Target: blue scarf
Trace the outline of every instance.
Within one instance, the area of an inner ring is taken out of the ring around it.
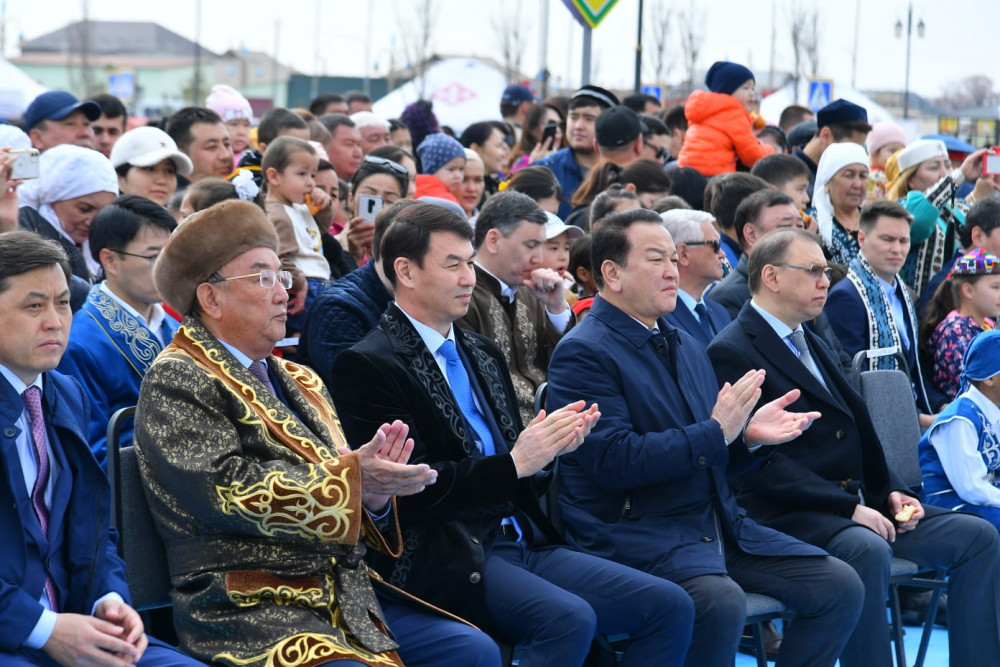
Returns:
[[[850,264],[847,277],[855,287],[861,298],[867,312],[869,340],[868,350],[895,347],[902,353],[902,344],[887,295],[871,267],[863,255],[859,254]],[[894,369],[899,367],[898,361],[895,355],[882,355],[868,359],[869,370]],[[906,313],[910,320],[910,330],[916,332],[915,309],[905,287],[902,292],[906,308]]]

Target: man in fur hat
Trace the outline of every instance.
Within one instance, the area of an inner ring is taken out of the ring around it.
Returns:
[[[499,665],[499,650],[489,637],[461,621],[401,600],[397,593],[371,579],[364,559],[366,547],[398,554],[400,538],[392,495],[417,493],[437,479],[428,465],[407,465],[413,444],[403,423],[383,424],[367,444],[356,442],[352,453],[326,390],[313,370],[270,356],[274,344],[284,336],[290,276],[281,270],[274,228],[259,208],[245,201],[226,201],[185,220],[164,247],[153,273],[163,299],[186,317],[174,339],[148,371],[140,395],[135,437],[143,479],[153,514],[168,549],[177,630],[183,647],[201,660],[233,665],[351,665]]]

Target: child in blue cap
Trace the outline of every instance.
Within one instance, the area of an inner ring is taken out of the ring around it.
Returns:
[[[919,455],[924,484],[924,503],[981,516],[1000,528],[1000,329],[981,332],[965,351],[962,392],[940,413],[919,443]]]
[[[753,123],[750,113],[755,100],[755,79],[753,73],[745,66],[730,62],[721,61],[713,64],[707,72],[705,81],[708,91],[698,90],[691,93],[685,104],[685,113],[688,123],[688,129],[678,160],[679,167],[691,167],[708,177],[722,173],[735,172],[738,160],[750,169],[758,159],[775,152],[774,147],[760,142],[753,132]]]

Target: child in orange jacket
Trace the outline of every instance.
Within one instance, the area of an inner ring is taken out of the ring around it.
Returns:
[[[707,177],[736,171],[737,159],[749,168],[759,159],[774,152],[774,148],[760,142],[754,134],[750,111],[755,100],[755,77],[749,69],[736,63],[721,61],[713,64],[707,72],[705,82],[709,89],[694,91],[685,102],[685,113],[688,123],[688,130],[679,157],[679,166],[694,168]]]

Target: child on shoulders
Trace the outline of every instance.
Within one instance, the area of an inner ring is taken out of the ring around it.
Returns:
[[[688,130],[678,158],[679,166],[693,168],[708,177],[723,173],[736,171],[737,161],[750,168],[761,158],[775,152],[774,147],[760,142],[753,132],[753,122],[750,114],[755,100],[755,77],[749,69],[736,63],[721,61],[713,64],[707,72],[705,81],[708,91],[698,90],[692,93],[685,104],[685,115],[688,121]]]

